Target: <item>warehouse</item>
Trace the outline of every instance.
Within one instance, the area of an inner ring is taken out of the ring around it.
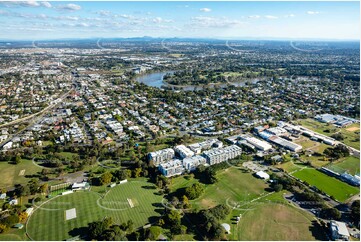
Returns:
[[[269,140],[278,145],[294,152],[300,152],[302,150],[302,146],[287,140],[276,136],[273,136],[269,138]]]

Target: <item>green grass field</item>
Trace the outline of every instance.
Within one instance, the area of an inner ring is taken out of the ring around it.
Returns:
[[[203,194],[198,198],[190,201],[192,205],[192,208],[206,209],[217,205],[226,203],[227,201],[231,202],[235,202],[247,200],[250,200],[256,197],[265,192],[265,188],[269,186],[262,180],[255,178],[252,174],[233,167],[217,173],[218,182],[214,184],[209,185],[205,185],[205,190]],[[172,182],[170,187],[172,192],[176,191],[177,189],[182,188],[188,187],[197,181],[196,179],[192,178],[188,179],[183,176],[172,178]]]
[[[205,190],[204,194],[199,198],[194,201],[202,208],[207,208],[212,207],[219,204],[229,203],[240,202],[251,200],[263,194],[268,186],[263,180],[255,178],[252,173],[246,172],[240,169],[234,168],[229,168],[217,174],[218,181],[216,184],[208,185]]]
[[[273,203],[267,204],[260,204],[256,206],[251,210],[243,214],[239,224],[232,224],[231,226],[233,233],[229,235],[229,240],[246,240],[250,241],[265,240],[286,240],[290,241],[295,240],[315,240],[315,234],[313,231],[312,225],[313,219],[311,215],[297,209],[288,205]]]
[[[16,184],[25,184],[31,179],[24,177],[27,175],[33,175],[42,170],[40,167],[34,165],[31,160],[22,159],[20,163],[16,165],[14,164],[9,164],[9,163],[5,161],[1,161],[0,164],[1,177],[0,182],[0,188],[5,188],[12,187]],[[21,170],[25,170],[25,171],[24,175],[19,175]]]
[[[356,149],[360,150],[360,141],[356,139],[359,138],[360,134],[359,135],[360,129],[360,124],[356,123],[343,128],[338,128],[336,127],[332,124],[328,124],[319,122],[316,120],[310,118],[308,119],[302,119],[297,121],[299,124],[307,128],[315,131],[316,132],[323,134],[327,136],[330,136],[338,132],[342,133],[343,134],[345,138],[342,142]],[[325,130],[329,130],[331,132],[325,132]]]
[[[22,229],[20,229],[12,228],[6,232],[1,234],[0,235],[0,241],[24,241],[29,240],[25,233],[25,227]]]
[[[86,234],[88,223],[102,219],[107,216],[111,216],[116,223],[121,223],[131,219],[136,227],[142,226],[153,220],[164,209],[161,205],[162,197],[153,193],[157,192],[153,184],[149,183],[143,179],[130,181],[128,183],[119,185],[113,188],[102,199],[99,193],[93,192],[77,192],[69,195],[59,196],[40,206],[28,220],[27,231],[31,238],[35,240],[62,240],[77,236]],[[65,211],[72,208],[76,209],[77,218],[65,221]],[[131,209],[128,198],[132,201],[134,207]]]
[[[354,195],[359,193],[359,188],[351,186],[333,177],[331,177],[317,170],[313,169],[303,169],[292,174],[296,177],[314,186],[328,194],[328,195],[333,196],[339,201],[344,202],[350,197]]]
[[[326,167],[328,168],[335,171],[335,172],[342,173],[347,171],[348,173],[353,175],[361,173],[360,172],[360,159],[356,157],[352,156],[350,156],[346,158],[342,158],[341,160],[334,163]]]

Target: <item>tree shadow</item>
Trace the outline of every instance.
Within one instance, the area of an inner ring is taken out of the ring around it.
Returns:
[[[154,186],[148,185],[150,186],[141,186],[141,188],[153,190],[157,188]]]
[[[149,223],[152,224],[157,222],[159,218],[160,217],[154,216],[150,216],[148,219]]]
[[[162,203],[152,203],[152,206],[157,207],[157,208],[164,207]]]
[[[89,230],[88,232],[88,227],[78,227],[80,228],[75,228],[69,231],[68,234],[72,237],[79,237],[81,239],[87,239],[88,234]]]
[[[309,228],[310,232],[311,232],[313,237],[317,240],[325,241],[329,239],[326,236],[326,232],[324,227],[320,225],[317,221],[312,221],[312,225]]]

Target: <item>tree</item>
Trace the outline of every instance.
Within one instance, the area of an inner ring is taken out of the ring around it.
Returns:
[[[188,186],[185,190],[185,194],[188,198],[192,200],[197,198],[202,194],[204,189],[202,185],[198,182],[196,183],[195,183],[189,187]]]
[[[360,220],[360,200],[357,200],[353,202],[351,206],[351,216],[355,223],[358,224],[359,224]]]
[[[145,237],[150,240],[154,241],[157,240],[161,232],[161,228],[157,226],[151,226],[151,227],[147,229],[145,233],[146,235]]]
[[[7,226],[4,224],[0,224],[0,233],[4,233],[5,232],[9,229],[8,226]]]
[[[142,171],[142,168],[135,168],[135,170],[133,170],[133,177],[135,178],[139,177]]]
[[[89,235],[91,239],[96,239],[100,237],[104,231],[105,229],[105,227],[102,221],[97,221],[95,222],[89,223],[88,226]]]
[[[166,225],[170,228],[174,227],[172,226],[180,225],[181,223],[181,217],[180,213],[176,210],[171,210],[166,214],[165,219]]]
[[[41,193],[46,193],[48,190],[48,185],[49,184],[45,183],[41,185],[40,188],[39,187]]]
[[[100,179],[101,185],[108,184],[111,182],[113,176],[112,175],[110,172],[106,172],[104,173],[103,173]]]
[[[8,227],[10,227],[19,222],[19,217],[15,214],[13,215],[9,215],[11,216],[5,217],[5,218],[1,220],[1,224],[3,224],[7,226]]]
[[[19,219],[21,223],[22,222],[26,220],[28,216],[29,215],[25,212],[21,212],[19,215]]]
[[[214,207],[209,210],[212,215],[219,220],[223,220],[231,211],[230,207],[226,205],[222,204],[221,204]]]
[[[335,208],[323,208],[320,213],[320,217],[327,219],[331,219],[338,220],[341,218],[341,214],[339,210]]]
[[[18,153],[15,158],[15,164],[19,164],[21,161],[21,155]]]
[[[117,179],[118,180],[124,180],[128,178],[128,174],[126,170],[122,169],[119,169],[117,170],[112,173],[113,177]]]
[[[181,203],[184,209],[188,209],[191,208],[191,203],[190,205],[189,200],[187,196],[185,194],[184,196],[183,194]]]
[[[280,192],[283,188],[283,185],[281,184],[275,184],[272,186],[274,191],[276,192]]]

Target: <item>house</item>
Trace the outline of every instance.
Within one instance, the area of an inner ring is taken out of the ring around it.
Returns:
[[[271,156],[271,160],[277,162],[282,162],[283,160],[282,156],[278,155],[276,155],[272,157]]]
[[[20,223],[16,223],[13,227],[18,229],[22,229],[24,226],[24,225]]]
[[[25,213],[29,216],[33,213],[34,208],[32,207],[30,207],[26,209]]]
[[[18,200],[16,199],[14,199],[10,201],[9,204],[12,205],[17,205],[18,204]]]
[[[259,178],[267,180],[271,177],[265,172],[263,171],[259,171],[256,173],[254,174]]]
[[[72,186],[72,191],[81,190],[88,190],[90,187],[89,183],[85,182],[80,182],[82,183],[74,183]]]
[[[231,232],[230,233],[231,229],[230,225],[226,223],[222,223],[221,225],[225,230],[226,234],[230,234]]]
[[[346,224],[342,222],[336,221],[330,221],[329,225],[332,239],[335,240],[343,240],[348,241],[350,236],[350,235],[347,228]]]

